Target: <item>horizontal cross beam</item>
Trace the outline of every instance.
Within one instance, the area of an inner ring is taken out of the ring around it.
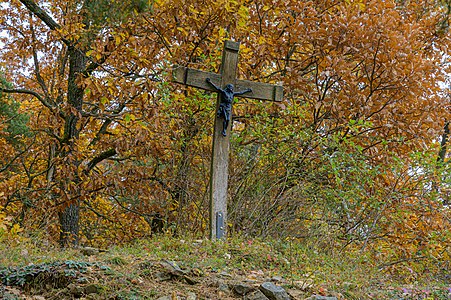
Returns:
[[[213,92],[217,92],[211,85],[206,82],[206,78],[210,78],[214,83],[218,84],[221,80],[221,75],[215,73],[202,71],[185,67],[177,66],[173,71],[173,79],[175,82]],[[266,83],[255,82],[246,80],[235,80],[234,87],[235,85],[235,91],[238,91],[250,88],[252,92],[236,96],[241,97],[254,99],[281,102],[283,97],[283,88],[281,85],[277,85]]]

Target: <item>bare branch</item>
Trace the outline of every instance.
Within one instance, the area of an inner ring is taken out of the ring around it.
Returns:
[[[30,145],[20,152],[14,157],[5,165],[1,168],[0,169],[0,173],[3,172],[9,168],[16,160],[30,149],[32,144],[30,144]]]
[[[9,89],[1,87],[0,88],[0,92],[8,93],[15,94],[13,93],[20,94],[26,94],[31,95],[38,99],[44,106],[50,109],[52,109],[55,107],[49,103],[42,95],[32,90],[24,89]]]
[[[381,270],[386,269],[384,268],[390,267],[394,265],[406,262],[415,261],[417,261],[422,260],[428,258],[425,256],[416,256],[416,257],[400,259],[396,261],[385,263],[378,266],[378,269]]]
[[[48,89],[40,73],[40,69],[36,46],[37,40],[36,33],[33,24],[32,15],[30,11],[30,27],[32,38],[32,43],[31,41],[32,48],[32,52],[34,63],[34,72],[37,80],[42,89],[43,90],[46,97],[48,100]]]
[[[106,134],[108,128],[112,121],[109,117],[108,119],[104,120],[104,121],[101,127],[94,138],[93,139],[90,143],[89,146],[91,146],[98,142],[103,134]],[[119,114],[126,106],[127,102],[123,102],[115,111],[114,109],[114,113]]]
[[[83,201],[87,208],[97,216],[102,218],[110,222],[111,223],[116,224],[117,222],[117,220],[113,220],[104,214],[100,212],[93,208],[91,204],[87,201]]]
[[[106,61],[109,56],[110,55],[104,54],[103,54],[101,58],[97,61],[93,61],[87,66],[85,72],[84,70],[83,75],[87,77],[91,75],[94,71]]]
[[[50,29],[55,30],[59,29],[61,26],[49,15],[34,2],[35,1],[29,0],[20,0],[20,2],[24,5],[34,14],[46,24]]]
[[[167,42],[167,41],[164,37],[160,30],[154,25],[152,21],[147,18],[143,15],[144,20],[154,28],[154,32],[156,33],[163,44],[172,58],[173,54],[171,50],[170,46]]]
[[[99,155],[95,157],[88,163],[87,168],[85,171],[86,174],[90,172],[96,165],[104,160],[109,158],[117,154],[117,151],[113,148],[111,148],[107,150],[99,154]]]
[[[21,3],[25,6],[26,6],[29,11],[35,15],[42,21],[52,30],[57,30],[62,27],[45,11],[41,8],[32,0],[20,0]],[[61,41],[62,41],[68,46],[72,45],[70,41],[62,37],[61,36]]]

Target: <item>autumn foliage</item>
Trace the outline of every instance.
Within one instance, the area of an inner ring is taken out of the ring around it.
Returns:
[[[232,233],[254,236],[306,239],[331,248],[368,251],[389,261],[411,261],[427,258],[436,263],[449,258],[449,185],[447,159],[449,107],[448,85],[449,8],[440,1],[378,1],[366,0],[322,1],[255,1],[223,0],[206,3],[202,1],[131,0],[121,1],[91,0],[81,1],[37,0],[13,0],[0,4],[0,150],[0,239],[19,229],[26,235],[44,231],[47,240],[68,244],[109,244],[123,242],[157,233],[206,235],[208,223],[208,185],[212,131],[214,118],[214,95],[171,83],[171,70],[175,64],[217,72],[223,43],[227,38],[241,42],[239,76],[244,79],[284,84],[284,101],[278,104],[241,100],[235,103],[229,190],[230,228]]]

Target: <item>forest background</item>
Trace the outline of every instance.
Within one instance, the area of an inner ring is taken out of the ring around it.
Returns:
[[[64,246],[85,245],[100,247],[142,239],[156,233],[178,236],[208,236],[208,189],[215,95],[170,83],[173,65],[181,65],[214,72],[218,72],[223,42],[228,39],[240,42],[239,78],[284,85],[283,103],[265,103],[240,99],[234,106],[229,185],[229,234],[252,238],[287,239],[301,243],[313,243],[323,249],[361,253],[385,264],[421,261],[424,270],[449,270],[451,236],[449,229],[450,180],[448,158],[450,108],[449,81],[449,34],[450,1],[396,1],[352,0],[334,1],[220,0],[211,2],[199,0],[110,0],[60,1],[9,0],[0,5],[0,241],[33,238]]]

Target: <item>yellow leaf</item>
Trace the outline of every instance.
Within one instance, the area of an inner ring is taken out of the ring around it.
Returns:
[[[12,236],[16,235],[22,231],[23,231],[22,227],[21,229],[19,224],[14,224],[10,231],[11,235],[14,235]]]
[[[358,5],[360,9],[360,10],[364,11],[366,7],[364,3],[360,2],[359,1]]]
[[[188,36],[188,32],[183,28],[181,27],[177,27],[177,30],[181,32],[186,36]]]
[[[117,47],[121,42],[121,37],[119,36],[115,36],[115,43]]]

